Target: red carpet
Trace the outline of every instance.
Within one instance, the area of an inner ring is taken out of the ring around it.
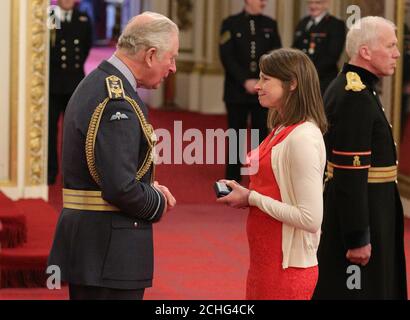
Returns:
[[[28,232],[27,237],[27,242],[22,246],[15,248],[5,248],[0,251],[0,262],[1,266],[0,283],[0,287],[4,288],[11,287],[33,287],[44,286],[46,277],[45,274],[47,258],[49,253],[57,219],[56,211],[48,204],[42,200],[21,200],[14,203],[16,206],[23,213],[26,219]]]
[[[27,232],[26,219],[19,209],[12,200],[9,199],[0,192],[0,221],[1,225],[0,232],[0,248],[13,248],[24,244],[27,239]]]

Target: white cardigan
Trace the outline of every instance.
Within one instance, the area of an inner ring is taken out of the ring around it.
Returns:
[[[282,233],[282,250],[283,256],[282,267],[285,269],[289,267],[307,268],[317,265],[317,250],[320,238],[320,231],[323,215],[323,177],[326,161],[326,151],[322,134],[318,127],[313,122],[305,122],[294,129],[284,141],[272,148],[271,161],[273,171],[281,193],[282,203],[270,197],[262,195],[255,191],[251,191],[249,198],[249,204],[256,207],[277,220],[283,222]]]

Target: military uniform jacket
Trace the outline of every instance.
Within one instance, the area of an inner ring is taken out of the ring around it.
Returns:
[[[403,210],[397,186],[397,156],[391,128],[375,88],[378,79],[375,75],[364,69],[347,64],[340,75],[330,85],[324,97],[325,107],[330,126],[325,138],[328,160],[327,179],[324,197],[324,216],[321,240],[318,251],[319,269],[319,278],[314,297],[318,299],[407,299],[406,273],[403,237]],[[348,250],[365,246],[370,243],[372,247],[371,257],[368,265],[361,268],[361,290],[348,290],[347,281],[352,272],[348,273],[348,269],[351,264],[345,257]]]
[[[151,286],[153,274],[153,250],[152,223],[159,221],[165,206],[165,198],[151,186],[152,167],[137,181],[136,175],[147,156],[148,143],[143,133],[142,126],[133,106],[124,98],[124,94],[138,104],[146,118],[147,110],[135,91],[119,70],[109,63],[105,61],[81,82],[71,99],[68,105],[64,121],[63,166],[64,187],[78,196],[84,191],[100,192],[106,207],[112,206],[117,209],[101,211],[86,209],[72,209],[66,207],[66,201],[59,219],[52,249],[49,259],[49,265],[56,265],[61,268],[62,280],[73,284],[124,289],[133,289]],[[70,205],[75,207],[76,197],[69,196]],[[93,206],[93,198],[86,207]],[[105,109],[101,112],[101,106],[105,103]],[[94,143],[94,149],[88,148]]]
[[[220,57],[225,70],[224,101],[228,103],[258,103],[257,95],[250,95],[245,91],[244,84],[247,79],[259,79],[259,60],[262,55],[281,47],[281,42],[276,21],[264,15],[249,15],[244,11],[239,14],[231,16],[224,20],[221,27],[220,50]]]
[[[322,88],[327,87],[332,80],[337,76],[339,70],[337,64],[344,49],[345,37],[345,25],[342,21],[328,14],[321,20],[319,24],[312,26],[308,31],[306,28],[311,18],[310,16],[303,18],[299,23],[296,28],[293,45],[292,46],[305,52],[311,59],[317,69]]]
[[[84,65],[89,54],[92,44],[92,28],[89,17],[76,9],[73,10],[71,22],[61,22],[61,29],[52,29],[50,35],[50,93],[55,94],[72,94],[77,86],[84,77]]]

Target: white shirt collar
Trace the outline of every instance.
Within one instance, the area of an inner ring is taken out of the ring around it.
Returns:
[[[328,13],[326,10],[324,13],[323,13],[319,16],[315,18],[314,17],[315,23],[315,25],[318,25]]]
[[[67,11],[60,8],[60,18],[62,22],[67,22],[71,22],[73,13],[73,10],[71,10]],[[67,21],[66,21],[65,17],[67,16]]]
[[[114,54],[111,58],[107,60],[110,63],[122,73],[131,85],[136,92],[137,90],[137,83],[135,78],[131,71],[126,64],[122,61]]]

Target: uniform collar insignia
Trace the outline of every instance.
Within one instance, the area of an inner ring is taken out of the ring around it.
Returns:
[[[231,38],[231,33],[230,31],[226,31],[221,35],[220,40],[220,45],[223,45],[228,42]]]
[[[120,112],[117,112],[117,113],[111,116],[110,121],[121,120],[127,120],[130,118],[127,115]]]
[[[124,100],[125,98],[125,93],[123,88],[123,84],[120,78],[117,77],[113,75],[111,76],[106,78],[106,83],[109,96],[110,100]]]
[[[350,91],[351,90],[355,92],[359,92],[365,89],[366,87],[363,83],[360,77],[357,73],[353,72],[349,72],[346,74],[347,84],[345,88],[346,91]]]

